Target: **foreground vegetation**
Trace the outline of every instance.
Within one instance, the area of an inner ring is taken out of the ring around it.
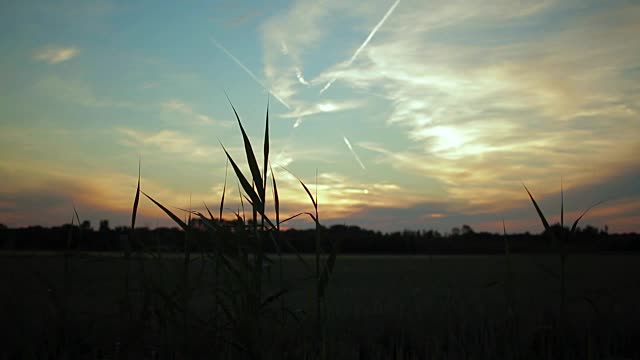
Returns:
[[[359,256],[343,255],[336,263],[327,301],[327,357],[342,359],[537,359],[558,358],[558,340],[555,331],[559,318],[557,281],[552,273],[558,266],[558,260],[552,255],[513,255],[511,259],[511,293],[507,293],[504,255],[458,256]],[[2,283],[0,309],[3,354],[21,353],[24,358],[47,358],[61,358],[64,352],[71,358],[151,358],[154,353],[160,358],[242,358],[231,342],[215,341],[215,265],[198,255],[192,259],[191,285],[197,286],[190,298],[187,340],[181,324],[181,306],[174,302],[182,280],[182,259],[174,255],[143,259],[147,278],[144,282],[139,272],[132,272],[130,293],[133,317],[123,305],[123,281],[126,265],[123,257],[79,255],[72,257],[70,271],[72,275],[66,300],[69,311],[65,320],[66,344],[62,349],[62,295],[64,284],[64,255],[22,255],[0,256],[0,279]],[[572,257],[567,270],[570,327],[566,358],[585,359],[622,358],[638,358],[637,342],[640,338],[640,283],[640,255],[608,255],[583,254]],[[262,358],[316,359],[313,323],[314,287],[305,276],[305,266],[293,255],[283,256],[284,284],[291,290],[263,315],[268,327],[263,333]],[[277,265],[264,273],[266,289],[277,289],[280,284]],[[159,288],[145,289],[145,281]],[[312,262],[315,256],[304,255],[305,261]]]
[[[503,235],[504,255],[489,257],[352,258],[336,260],[341,238],[328,236],[320,221],[317,198],[303,182],[299,183],[315,210],[281,220],[277,182],[269,163],[269,122],[267,113],[262,168],[258,165],[255,153],[234,108],[243,139],[249,174],[245,176],[234,159],[224,150],[230,165],[242,189],[246,211],[233,213],[235,222],[222,221],[227,181],[216,215],[207,207],[206,215],[186,208],[187,222],[142,190],[139,178],[134,200],[130,227],[122,243],[123,253],[120,257],[88,256],[78,252],[73,239],[82,239],[82,229],[69,228],[64,249],[59,256],[8,256],[3,259],[3,324],[5,345],[0,348],[2,356],[32,358],[118,358],[315,359],[420,359],[424,358],[471,359],[603,358],[611,355],[638,356],[638,352],[631,344],[638,339],[638,312],[633,305],[639,298],[635,257],[571,257],[578,263],[570,267],[568,244],[576,240],[579,217],[570,229],[550,227],[531,194],[531,198],[559,260],[547,257],[519,257],[511,254],[512,243]],[[164,211],[183,230],[179,256],[144,242],[136,228],[137,207],[142,196]],[[310,218],[315,225],[310,240],[312,255],[304,256],[280,229],[282,224],[300,215]],[[79,214],[74,211],[74,221],[81,224]]]

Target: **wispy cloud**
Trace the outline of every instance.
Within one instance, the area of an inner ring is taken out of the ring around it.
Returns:
[[[94,85],[74,77],[61,77],[57,75],[51,75],[39,79],[34,85],[34,90],[63,103],[70,103],[87,107],[104,108],[137,109],[145,108],[146,105],[141,103],[132,101],[128,99],[118,99],[103,95],[99,95],[94,88]]]
[[[211,117],[205,114],[196,111],[189,105],[182,101],[176,99],[172,99],[163,103],[162,106],[165,109],[172,111],[177,112],[188,115],[193,117],[201,124],[207,125],[211,125],[216,124],[224,126],[229,126],[233,123],[229,121],[221,121],[215,120]]]
[[[81,220],[89,220],[95,224],[102,219],[109,219],[113,225],[125,225],[130,218],[132,199],[137,181],[137,166],[133,163],[131,174],[111,171],[87,171],[87,169],[60,165],[50,167],[26,163],[0,164],[0,175],[5,181],[3,191],[0,191],[0,222],[15,226],[37,225],[56,226],[68,222],[73,211],[73,203],[77,207]],[[166,205],[186,208],[189,204],[189,191],[177,191],[172,189],[165,183],[145,176],[145,169],[143,162],[142,189]],[[174,226],[162,211],[142,198],[138,214],[141,226]],[[194,199],[206,199],[212,195],[205,186],[192,189]],[[38,218],[33,217],[33,208],[38,208]]]
[[[71,59],[77,56],[80,52],[77,47],[69,47],[49,45],[36,51],[33,56],[37,60],[49,63],[50,64],[55,64],[63,62]]]
[[[141,147],[150,147],[154,152],[158,151],[164,153],[174,154],[186,156],[196,160],[207,161],[221,159],[221,152],[220,148],[202,144],[194,138],[184,133],[172,130],[162,130],[154,132],[148,132],[140,131],[128,128],[120,128],[117,131],[126,137],[122,140],[126,145]]]
[[[411,190],[390,182],[380,182],[355,179],[342,174],[329,172],[318,173],[317,179],[301,176],[306,185],[311,189],[317,188],[320,205],[325,219],[332,219],[348,217],[361,212],[364,209],[390,206],[397,207],[408,207],[423,202],[429,201],[428,197],[412,194]],[[278,180],[279,192],[282,204],[287,204],[293,213],[298,212],[310,205],[308,199],[300,194],[303,192],[296,177],[282,169],[274,169]]]
[[[292,118],[301,119],[301,118],[324,113],[331,113],[359,108],[363,103],[360,101],[335,101],[327,100],[315,104],[309,105],[306,107],[299,107],[290,112],[278,115],[283,118]]]
[[[288,109],[290,109],[289,104],[275,92],[272,90],[261,80],[248,68],[238,59],[219,42],[214,38],[210,37],[211,42],[222,51],[230,58],[239,66],[259,85],[273,96],[284,106]]]
[[[501,24],[508,27],[514,17],[533,16],[554,6],[520,8],[508,5],[488,11],[487,7],[436,2],[393,13],[385,38],[369,45],[349,68],[334,67],[313,81],[340,79],[352,89],[375,90],[388,100],[392,113],[386,118],[388,126],[404,130],[408,141],[404,146],[386,144],[368,149],[379,151],[378,161],[399,171],[434,181],[445,190],[442,195],[456,200],[469,211],[507,208],[522,196],[518,187],[520,178],[541,186],[551,177],[570,176],[577,184],[591,184],[625,167],[636,166],[629,150],[637,147],[637,141],[628,131],[640,131],[637,102],[639,90],[624,72],[640,61],[637,40],[630,46],[622,40],[640,29],[631,19],[640,9],[638,5],[626,5],[623,9],[609,9],[568,21],[566,26],[551,34],[543,33],[528,34],[518,42],[506,36],[487,44],[476,44],[495,32],[478,34],[479,24]]]
[[[307,103],[297,95],[312,84],[303,74],[305,56],[307,50],[312,49],[328,34],[330,29],[327,25],[327,21],[336,10],[344,6],[343,2],[336,0],[331,0],[319,2],[311,0],[294,1],[285,11],[276,14],[265,21],[261,28],[263,44],[263,51],[264,75],[274,91],[293,107]]]

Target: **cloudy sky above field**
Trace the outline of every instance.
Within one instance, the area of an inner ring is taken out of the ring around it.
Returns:
[[[640,231],[640,26],[640,4],[636,1],[445,1],[377,0],[352,2],[339,0],[247,1],[17,1],[9,0],[0,7],[0,30],[0,222],[13,226],[34,224],[55,225],[70,221],[74,203],[83,220],[111,219],[112,224],[125,224],[130,216],[140,157],[142,161],[142,189],[168,206],[201,208],[203,201],[217,208],[225,177],[225,158],[220,141],[239,162],[245,163],[240,132],[224,92],[234,104],[258,152],[261,148],[266,107],[270,100],[271,157],[285,213],[311,210],[306,194],[286,168],[314,188],[317,180],[321,219],[327,224],[344,223],[383,230],[436,228],[442,231],[464,224],[487,231],[500,231],[503,218],[511,231],[542,230],[521,183],[527,184],[554,222],[558,219],[561,178],[570,220],[595,201],[604,200],[584,221],[616,232]],[[149,201],[141,201],[140,226],[166,225],[170,223]],[[235,177],[229,172],[228,214],[240,207]]]

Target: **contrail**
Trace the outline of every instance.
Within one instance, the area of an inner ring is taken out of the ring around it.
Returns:
[[[257,83],[264,89],[272,95],[285,107],[290,110],[290,106],[280,97],[271,90],[249,69],[220,43],[211,35],[210,39],[214,45],[224,52],[228,56],[239,66]]]
[[[361,51],[365,48],[376,33],[385,22],[387,19],[393,12],[397,6],[400,2],[400,0],[396,0],[392,6],[388,10],[382,18],[372,30],[369,34],[365,40],[355,52],[352,56],[347,63],[345,67],[349,67],[355,60],[358,56]],[[324,87],[320,92],[321,94],[328,89],[336,79],[334,76]]]
[[[357,154],[354,150],[350,142],[346,136],[343,136],[343,139],[346,145],[349,149],[352,154],[363,170],[367,170],[365,166]]]
[[[329,88],[333,83],[334,81],[335,83],[336,79],[335,77],[333,78],[328,82],[327,83],[320,91],[321,94]]]
[[[297,78],[300,83],[305,85],[309,85],[309,83],[304,77],[300,68],[296,67],[295,69],[296,75]]]
[[[347,64],[348,67],[353,63],[359,54],[368,44],[372,38],[387,19],[393,12],[397,6],[400,2],[400,0],[396,0],[376,26],[374,27],[365,40],[352,56]]]

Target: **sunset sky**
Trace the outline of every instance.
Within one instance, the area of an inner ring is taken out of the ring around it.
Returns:
[[[640,232],[640,1],[518,1],[378,0],[208,1],[8,0],[0,6],[0,223],[11,226],[58,225],[71,221],[74,203],[81,217],[95,224],[103,218],[118,226],[128,223],[136,186],[139,157],[142,164],[142,189],[167,206],[202,208],[202,202],[218,207],[225,176],[225,158],[220,141],[238,162],[245,163],[241,135],[225,93],[234,104],[257,151],[261,150],[266,108],[270,101],[271,154],[284,212],[291,214],[312,209],[305,192],[285,167],[315,189],[316,170],[321,222],[328,224],[352,224],[378,230],[437,229],[443,232],[466,223],[476,229],[499,232],[505,219],[508,231],[543,230],[522,184],[526,184],[554,223],[559,219],[561,180],[569,221],[598,200],[608,200],[586,216],[584,223],[609,227],[610,232]],[[145,199],[141,200],[139,226],[169,225],[170,221]],[[239,208],[238,187],[230,170],[227,200],[228,214]]]

